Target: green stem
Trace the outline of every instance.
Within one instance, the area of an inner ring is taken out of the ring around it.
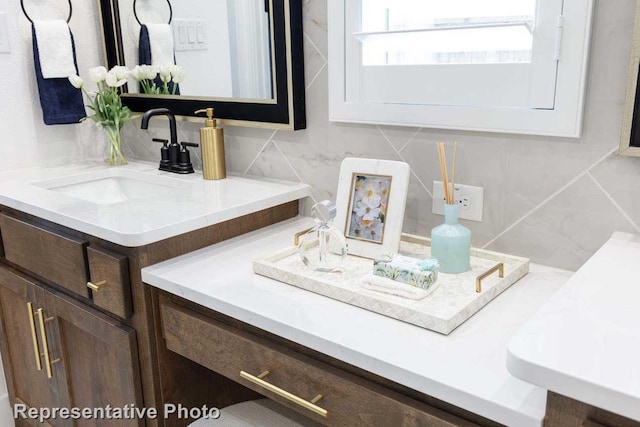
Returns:
[[[115,126],[105,126],[104,128],[109,140],[110,148],[110,154],[108,159],[108,163],[113,166],[116,165],[123,165],[128,164],[122,153],[121,148],[121,144],[120,131],[118,126],[119,122],[117,120]]]

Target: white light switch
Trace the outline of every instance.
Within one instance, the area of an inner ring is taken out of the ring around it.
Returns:
[[[0,12],[0,53],[10,53],[11,49],[10,49],[8,29],[6,21],[6,16],[4,12]]]
[[[205,33],[204,26],[202,25],[198,25],[196,30],[197,32],[197,41],[200,45],[201,44],[205,42]]]
[[[174,35],[174,46],[176,51],[189,51],[208,50],[206,20],[196,20],[192,19],[184,20],[174,19],[172,24]]]

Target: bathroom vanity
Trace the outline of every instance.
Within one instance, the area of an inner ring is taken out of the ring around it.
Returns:
[[[315,421],[332,426],[517,426],[566,425],[566,414],[578,414],[579,425],[635,425],[632,400],[631,411],[573,393],[544,361],[529,358],[531,335],[540,332],[536,313],[560,289],[565,292],[572,273],[533,264],[529,274],[447,336],[342,303],[253,273],[252,262],[291,245],[293,236],[313,224],[310,219],[298,216],[298,200],[310,195],[307,185],[234,177],[219,181],[203,181],[198,174],[174,178],[155,170],[155,165],[134,162],[125,168],[107,168],[99,164],[12,172],[0,181],[0,320],[0,344],[11,401],[33,407],[115,407],[162,408],[164,404],[221,408],[265,396]],[[112,425],[187,426],[192,420],[176,417],[123,420]],[[49,426],[76,425],[70,420],[52,419]],[[519,379],[509,373],[505,359],[510,348],[510,369]],[[598,406],[632,418],[624,418],[594,407]],[[586,276],[578,272],[568,286]],[[16,425],[38,425],[20,419]],[[560,383],[547,383],[545,378],[556,378]]]
[[[156,294],[141,281],[141,268],[295,216],[298,212],[298,200],[310,194],[306,185],[274,181],[270,182],[234,177],[218,182],[205,182],[197,175],[171,179],[149,164],[131,164],[125,168],[111,169],[97,163],[90,165],[28,170],[6,174],[0,180],[0,230],[2,237],[0,275],[0,344],[11,403],[22,403],[30,407],[121,407],[128,406],[161,408],[164,402],[181,403],[188,407],[209,404],[212,390],[237,389],[236,395],[252,396],[223,377],[168,351],[161,351]],[[165,425],[165,419],[121,421],[118,425]],[[51,425],[75,425],[73,420],[48,420]],[[18,420],[17,425],[32,425],[25,420]]]
[[[295,218],[147,268],[142,271],[143,281],[159,289],[160,327],[166,348],[317,421],[332,426],[444,426],[457,425],[558,426],[638,426],[639,396],[634,368],[637,361],[637,330],[628,326],[638,324],[636,289],[629,289],[628,278],[639,249],[636,235],[634,241],[612,241],[576,274],[533,264],[530,273],[447,336],[446,336],[254,274],[251,263],[291,245],[294,234],[310,225],[310,219]],[[615,285],[607,284],[612,272],[601,265],[618,265]],[[603,366],[595,359],[611,358],[600,371],[589,371],[588,366]],[[616,293],[605,294],[599,287],[616,288]],[[233,268],[220,270],[220,266],[233,264]],[[620,304],[619,295],[630,297]],[[607,312],[608,322],[598,315]],[[635,252],[628,250],[635,241]]]
[[[546,390],[511,377],[505,366],[506,349],[511,335],[571,276],[569,272],[533,265],[528,275],[447,336],[336,301],[277,281],[253,274],[252,261],[289,246],[295,233],[309,226],[311,220],[297,218],[143,269],[143,281],[158,289],[162,332],[167,348],[263,395],[326,425],[424,426],[480,425],[541,426],[545,413]]]

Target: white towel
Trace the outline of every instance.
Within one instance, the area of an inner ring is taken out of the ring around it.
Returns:
[[[44,79],[59,78],[65,78],[76,74],[70,29],[65,20],[35,20],[34,25],[38,47],[42,75]]]
[[[433,284],[426,290],[390,279],[372,274],[369,274],[364,277],[362,284],[363,288],[374,291],[394,295],[413,300],[421,300],[428,296],[437,288],[438,282]]]
[[[148,30],[151,53],[152,65],[156,66],[171,65],[175,65],[174,54],[174,46],[173,33],[170,24],[164,24],[148,23],[146,25]]]

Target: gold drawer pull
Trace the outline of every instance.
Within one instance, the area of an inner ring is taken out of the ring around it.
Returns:
[[[105,280],[102,281],[94,283],[90,282],[87,282],[87,287],[93,291],[95,292],[99,292],[101,287],[107,284],[107,281]]]
[[[503,263],[499,263],[487,271],[476,278],[476,292],[479,293],[483,290],[481,285],[482,281],[483,280],[492,274],[497,271],[499,272],[499,277],[502,278],[504,277],[504,265]]]
[[[30,301],[27,305],[29,313],[29,320],[32,338],[35,356],[37,370],[42,370],[42,365],[40,357],[40,353],[38,341],[36,332],[35,319],[34,320],[35,314],[33,310],[33,305]]]
[[[269,375],[269,371],[265,371],[257,376],[252,375],[244,371],[240,371],[240,376],[245,379],[294,403],[300,406],[324,417],[327,417],[328,411],[314,404],[322,399],[322,395],[318,395],[310,401],[305,400],[289,392],[263,380],[263,378]]]
[[[43,344],[43,351],[42,356],[44,357],[47,374],[47,378],[52,378],[52,366],[60,361],[60,359],[51,360],[48,345],[48,341],[45,327],[45,323],[54,319],[50,318],[45,319],[44,317],[43,308],[38,308],[37,312],[39,319],[39,324],[41,332],[41,336]]]

